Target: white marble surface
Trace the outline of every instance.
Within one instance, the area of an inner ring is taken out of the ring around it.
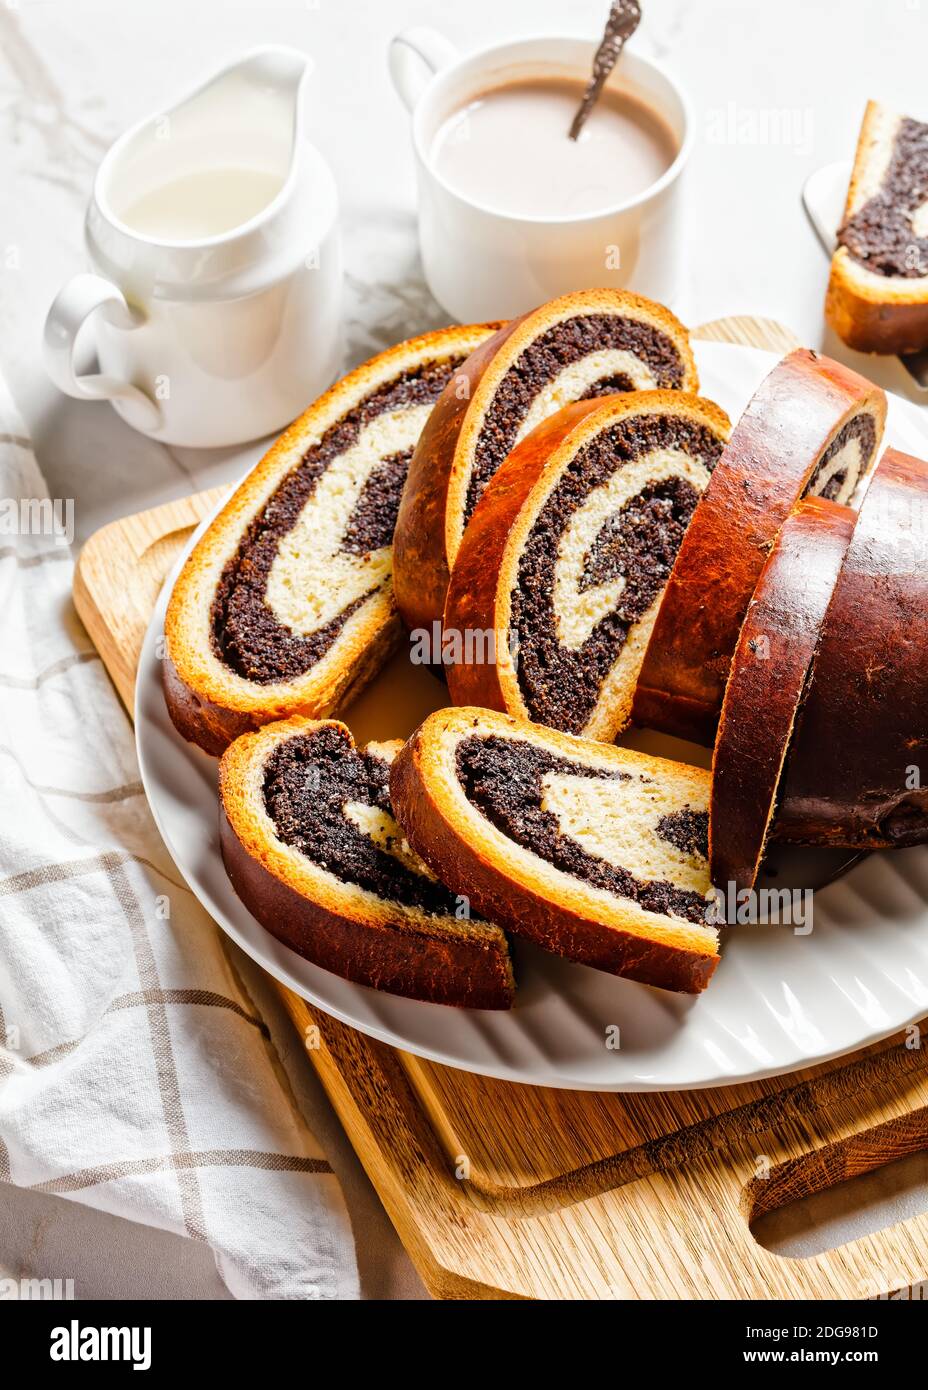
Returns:
[[[215,0],[6,0],[0,10],[0,363],[30,428],[53,496],[75,498],[78,540],[112,517],[238,476],[259,449],[203,453],[167,448],[138,437],[105,406],[84,406],[57,396],[42,375],[38,348],[43,315],[59,283],[84,265],[80,225],[94,167],[119,132],[229,56],[257,42],[286,42],[305,48],[317,60],[307,118],[341,185],[348,272],[348,348],[351,361],[444,319],[419,279],[407,117],[389,86],[384,54],[389,36],[411,23],[432,23],[465,48],[511,34],[545,31],[595,33],[604,19],[605,0],[419,0],[296,0],[249,4]],[[690,324],[731,313],[767,314],[791,326],[806,343],[854,360],[825,330],[821,316],[827,264],[800,205],[801,184],[813,168],[851,153],[865,99],[874,95],[925,118],[924,56],[928,42],[928,0],[647,0],[637,48],[670,64],[692,94],[699,137],[689,175],[689,279],[681,313]],[[217,1296],[216,1275],[188,1245],[61,1204],[0,1190],[0,1269],[74,1261],[81,1291]],[[420,1292],[346,1144],[338,1156],[368,1258],[367,1289],[376,1295],[415,1297]],[[893,360],[866,368],[888,387],[910,394],[907,374]],[[779,138],[763,140],[772,124]]]

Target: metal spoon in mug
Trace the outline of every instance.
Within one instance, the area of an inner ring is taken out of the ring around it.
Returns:
[[[637,0],[613,0],[602,40],[594,56],[591,78],[569,131],[569,138],[576,142],[588,117],[619,57],[626,42],[636,30],[641,20],[641,10]]]

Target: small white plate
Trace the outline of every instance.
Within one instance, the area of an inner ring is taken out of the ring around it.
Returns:
[[[812,173],[805,182],[802,195],[806,211],[823,247],[830,257],[834,249],[838,230],[843,218],[851,167],[850,161],[840,160],[823,167]]]
[[[831,258],[836,245],[838,230],[843,220],[848,186],[852,168],[850,161],[841,160],[822,167],[809,176],[804,185],[802,194],[804,206],[814,229],[827,255]],[[928,391],[928,348],[917,352],[902,355],[897,359],[909,374],[916,387],[923,392]]]
[[[215,761],[178,737],[165,711],[157,652],[172,574],[157,605],[142,651],[136,693],[136,735],[142,778],[156,821],[181,874],[221,927],[271,974],[312,1004],[380,1040],[453,1067],[524,1083],[601,1091],[674,1090],[736,1083],[797,1069],[877,1041],[928,1013],[928,847],[873,856],[815,895],[814,928],[810,935],[795,935],[789,927],[747,927],[728,931],[721,963],[706,993],[695,998],[673,995],[561,960],[520,942],[515,946],[519,991],[511,1013],[468,1011],[409,1001],[352,984],[309,963],[271,937],[241,904],[224,873],[219,848]],[[406,736],[427,712],[444,704],[444,687],[400,655],[345,715],[358,740]],[[777,359],[773,354],[726,344],[695,344],[703,392],[736,416]],[[896,397],[891,401],[886,442],[922,456],[928,455],[928,439],[917,408]],[[777,882],[806,887],[792,863]],[[661,741],[639,734],[634,743],[661,752]],[[619,1027],[620,1048],[606,1045]]]

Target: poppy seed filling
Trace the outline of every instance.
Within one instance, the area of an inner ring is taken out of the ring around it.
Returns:
[[[490,480],[514,446],[520,428],[539,392],[566,367],[596,352],[612,349],[629,351],[649,369],[659,388],[681,388],[685,374],[685,365],[673,340],[649,323],[615,314],[596,313],[560,320],[531,342],[503,376],[483,419],[475,445],[467,492],[464,520],[469,520],[486,483]],[[627,374],[614,372],[586,389],[584,398],[630,389],[633,384]]]
[[[693,483],[678,475],[647,484],[601,527],[586,557],[580,588],[582,592],[621,577],[625,581],[618,604],[599,620],[581,646],[570,649],[559,640],[554,601],[558,546],[574,512],[620,468],[655,450],[680,449],[711,472],[725,444],[709,427],[674,416],[638,415],[617,422],[579,449],[541,508],[519,558],[516,583],[510,598],[510,624],[518,657],[517,676],[522,697],[532,720],[580,734],[594,710],[604,683],[621,652],[631,627],[641,619],[663,590],[700,495]]]
[[[832,475],[821,489],[816,488],[819,478],[826,474],[832,461],[848,442],[856,438],[859,444],[861,463],[860,476],[866,472],[876,447],[876,429],[874,417],[869,411],[861,411],[846,422],[820,459],[806,488],[806,493],[820,496],[836,501],[848,476],[845,469]]]
[[[358,827],[346,814],[346,805],[371,807],[384,814],[384,827],[390,832],[396,830],[389,795],[389,764],[381,758],[355,749],[344,731],[329,726],[282,741],[268,758],[264,771],[263,790],[265,808],[279,839],[345,882],[430,915],[454,916],[458,900],[442,885],[423,874],[417,874]]]
[[[222,662],[242,677],[262,685],[291,680],[303,675],[329,651],[347,621],[376,589],[349,603],[338,615],[309,634],[299,634],[280,622],[266,600],[268,581],[282,538],[295,527],[303,510],[330,464],[355,444],[365,426],[382,414],[434,403],[463,358],[456,357],[418,367],[381,386],[335,422],[280,483],[258,515],[250,522],[233,556],[224,567],[210,610],[211,649]],[[380,460],[367,477],[339,544],[342,551],[361,557],[391,543],[411,449]]]
[[[846,248],[856,261],[878,275],[906,278],[928,276],[928,237],[916,235],[913,226],[913,216],[928,198],[928,125],[906,117],[899,123],[889,163],[878,190],[840,227],[837,243]]]
[[[626,869],[588,852],[578,841],[563,832],[556,815],[542,808],[544,776],[551,773],[602,780],[628,780],[630,775],[618,770],[611,772],[559,756],[522,739],[472,735],[461,740],[456,747],[456,774],[466,798],[502,833],[555,868],[616,895],[633,900],[646,910],[699,923],[705,922],[706,900],[698,893],[662,880],[641,881]],[[659,837],[686,853],[707,856],[708,814],[686,808],[660,820],[654,830]]]

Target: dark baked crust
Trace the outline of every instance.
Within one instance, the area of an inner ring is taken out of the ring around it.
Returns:
[[[244,848],[220,805],[220,840],[224,865],[238,896],[261,924],[280,941],[320,967],[359,984],[422,1001],[481,1009],[509,1009],[513,996],[511,969],[506,955],[492,944],[456,943],[446,937],[427,941],[420,932],[410,933],[355,922],[309,900],[273,874]]]
[[[230,743],[243,734],[260,727],[261,721],[251,718],[245,713],[223,707],[198,694],[181,679],[171,658],[166,652],[162,661],[162,684],[166,703],[173,725],[185,739],[197,745],[212,756],[219,757]]]
[[[394,532],[394,596],[401,618],[409,630],[426,629],[442,613],[450,576],[450,567],[445,528],[447,494],[459,432],[476,387],[501,346],[529,315],[524,315],[507,323],[470,354],[437,400],[411,459]]]
[[[759,870],[793,727],[816,649],[824,616],[854,527],[855,513],[824,498],[805,498],[786,520],[760,577],[741,630],[724,699],[714,751],[709,838],[711,878],[718,888],[733,882],[739,890],[752,888]]]
[[[884,453],[867,491],[823,627],[809,691],[796,730],[786,772],[777,825],[777,839],[871,849],[928,842],[928,568],[925,553],[928,516],[928,464],[892,449]],[[922,786],[906,786],[906,781],[919,780]]]
[[[806,488],[820,457],[846,414],[869,398],[885,415],[885,395],[852,370],[810,350],[802,349],[790,353],[766,378],[740,418],[687,531],[665,591],[643,663],[632,716],[637,724],[712,746],[732,656],[748,603],[779,527]]]

